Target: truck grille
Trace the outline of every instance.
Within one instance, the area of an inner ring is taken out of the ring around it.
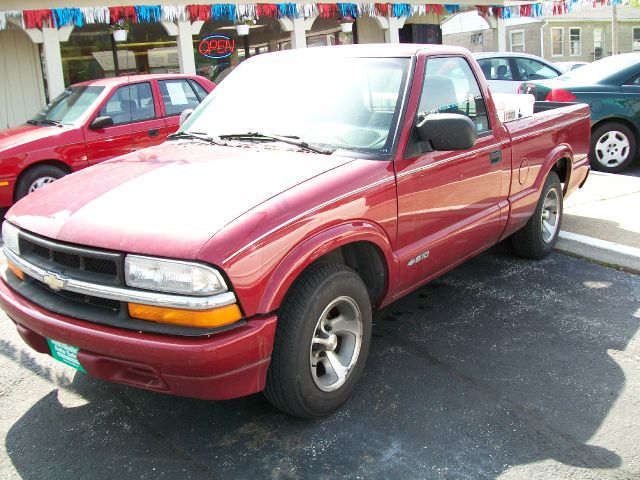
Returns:
[[[69,271],[78,270],[99,275],[100,283],[120,284],[118,280],[118,266],[115,258],[104,258],[104,252],[93,252],[80,248],[73,252],[75,247],[60,244],[56,244],[23,234],[21,236],[21,251],[25,257],[37,265],[51,270],[62,271]],[[110,282],[101,276],[110,277]]]
[[[56,242],[22,231],[20,235],[20,246],[21,256],[35,265],[52,272],[57,272],[92,283],[115,286],[120,286],[124,284],[122,270],[123,256],[118,253],[90,249]],[[41,289],[64,300],[117,313],[121,310],[121,302],[67,291],[57,291],[52,289],[47,285],[34,279],[33,282]]]

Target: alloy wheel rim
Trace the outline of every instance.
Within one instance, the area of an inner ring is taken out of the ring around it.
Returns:
[[[32,193],[36,190],[41,188],[48,184],[53,183],[56,179],[56,178],[49,176],[43,176],[45,177],[40,177],[34,180],[31,184],[28,190],[28,193]]]
[[[557,190],[552,187],[547,194],[543,203],[541,218],[541,226],[542,238],[545,243],[550,243],[554,238],[559,225],[560,216],[559,211],[559,199]]]
[[[361,312],[357,304],[351,297],[342,296],[335,299],[324,309],[316,325],[310,347],[310,365],[313,381],[320,390],[327,392],[335,391],[345,383],[351,371],[358,359],[362,342],[363,325]]]
[[[619,131],[613,130],[603,134],[596,142],[595,151],[597,161],[604,166],[609,168],[616,167],[623,163],[628,157],[630,153],[630,142],[626,135]]]

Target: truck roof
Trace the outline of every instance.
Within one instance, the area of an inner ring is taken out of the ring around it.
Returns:
[[[420,52],[436,54],[469,54],[468,50],[464,48],[443,45],[421,44],[359,44],[355,45],[348,45],[320,47],[286,50],[287,51],[274,52],[268,55],[260,55],[250,58],[254,61],[265,58],[274,58],[274,56],[289,58],[302,58],[332,56],[335,57],[385,57],[389,58],[398,57],[411,57],[416,55]]]

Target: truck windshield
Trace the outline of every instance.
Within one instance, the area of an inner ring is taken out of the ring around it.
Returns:
[[[347,149],[382,154],[390,152],[410,63],[409,58],[331,58],[297,59],[260,60],[243,63],[223,81],[183,125],[181,131],[203,132],[211,136],[251,140],[240,134],[251,132],[295,138],[314,146],[329,149]]]
[[[85,114],[94,103],[104,89],[104,87],[96,86],[76,86],[68,88],[51,102],[40,110],[29,122],[37,124],[72,124]]]

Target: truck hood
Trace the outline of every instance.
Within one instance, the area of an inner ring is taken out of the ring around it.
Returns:
[[[18,149],[22,152],[43,148],[43,144],[34,149],[30,147],[31,144],[42,141],[43,139],[47,140],[47,146],[53,146],[64,143],[64,137],[66,133],[76,128],[72,126],[67,126],[35,125],[25,124],[10,129],[0,130],[0,158],[16,153]]]
[[[9,221],[31,232],[60,241],[121,251],[178,258],[195,258],[202,247],[212,236],[230,222],[256,206],[294,186],[352,160],[348,158],[281,149],[266,145],[214,146],[190,142],[172,142],[114,159],[65,177],[26,197],[15,205],[7,214]]]

